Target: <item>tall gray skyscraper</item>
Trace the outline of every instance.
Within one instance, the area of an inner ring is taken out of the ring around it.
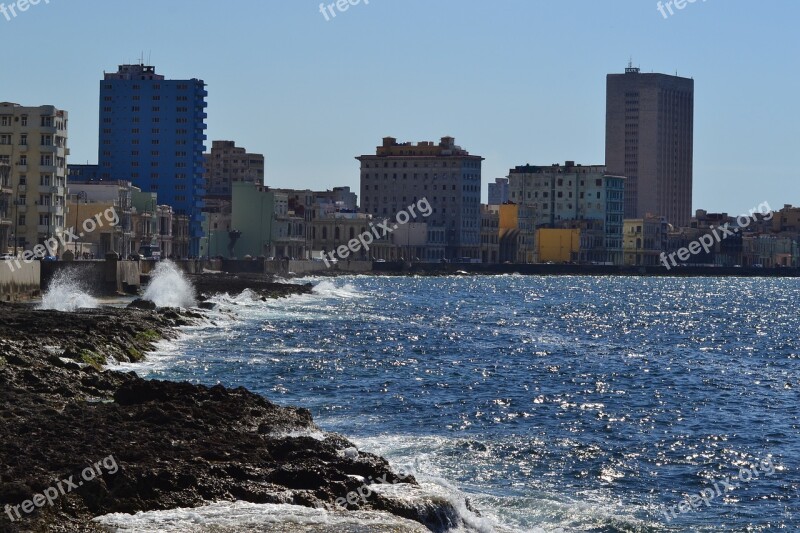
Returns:
[[[687,225],[692,213],[694,80],[670,75],[640,73],[639,69],[629,65],[624,74],[608,74],[607,79],[606,139],[606,166],[610,174],[626,176],[625,201],[625,218],[640,218],[648,215],[665,216],[672,225]]]

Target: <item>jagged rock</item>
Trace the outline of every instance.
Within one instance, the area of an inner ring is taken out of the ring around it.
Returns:
[[[146,310],[156,310],[157,308],[156,304],[152,301],[140,299],[136,299],[127,306],[128,308],[132,308]]]
[[[112,511],[125,513],[201,505],[207,502],[238,499],[255,503],[289,503],[317,508],[337,509],[335,502],[361,486],[359,479],[374,478],[417,485],[413,477],[399,478],[384,459],[358,450],[342,436],[322,433],[306,409],[280,407],[243,388],[207,387],[194,384],[144,380],[132,373],[102,371],[105,360],[137,361],[160,339],[174,337],[173,327],[194,323],[185,311],[102,308],[70,313],[39,311],[23,305],[0,304],[0,507],[17,505],[50,487],[56,479],[78,478],[85,467],[111,457],[118,470],[105,473],[13,524],[0,513],[0,531],[103,531],[89,520]],[[409,518],[413,510],[381,495],[360,503],[359,509],[395,512]],[[282,296],[311,289],[298,285],[272,290]],[[415,520],[429,524],[438,510],[427,507]]]

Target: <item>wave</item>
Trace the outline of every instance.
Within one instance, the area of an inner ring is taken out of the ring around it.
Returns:
[[[353,511],[343,512],[310,508],[287,504],[257,504],[240,502],[220,502],[196,508],[187,508],[139,513],[133,515],[118,513],[95,518],[93,522],[120,532],[155,533],[213,532],[218,533],[235,533],[277,532],[288,533],[316,531],[339,531],[417,533],[429,533],[428,529],[415,522],[386,513],[371,511]]]
[[[42,297],[42,301],[37,309],[46,310],[52,310],[64,312],[73,312],[81,309],[98,308],[99,301],[90,295],[84,281],[78,279],[78,270],[63,269],[58,271],[51,281],[46,292]]]

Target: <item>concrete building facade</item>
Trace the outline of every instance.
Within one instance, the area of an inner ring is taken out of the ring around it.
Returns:
[[[498,204],[481,205],[481,263],[498,263],[500,260],[500,247],[499,243],[500,205]]]
[[[289,211],[289,195],[263,186],[240,182],[232,184],[232,208],[231,229],[229,233],[231,256],[241,258],[245,256],[273,258],[300,258],[304,256],[306,243],[304,218]]]
[[[265,160],[264,155],[255,153],[248,153],[245,148],[237,147],[234,141],[214,140],[209,154],[204,154],[204,163],[206,187],[206,193],[205,210],[211,212],[219,212],[223,203],[230,203],[232,195],[232,183],[241,182],[257,185],[265,185]]]
[[[667,248],[668,225],[665,217],[654,217],[650,216],[637,219],[624,219],[624,238],[623,242],[624,256],[624,264],[630,266],[654,266],[661,263],[661,255]]]
[[[95,257],[103,258],[106,253],[114,252],[126,258],[136,249],[133,236],[131,211],[133,189],[129,181],[112,181],[110,182],[70,182],[66,227],[74,228],[74,233],[79,236],[77,243],[85,242],[90,243]],[[82,231],[83,226],[98,213],[104,213],[106,209],[113,209],[117,218],[117,224],[112,224],[104,218],[103,225],[92,232]]]
[[[11,164],[0,160],[0,253],[7,253],[10,249],[12,232],[13,202],[13,188],[11,184]]]
[[[398,143],[395,138],[386,137],[373,155],[363,155],[356,158],[361,164],[361,211],[380,221],[386,218],[393,220],[396,214],[425,197],[432,207],[432,214],[423,220],[417,219],[412,222],[426,223],[430,233],[428,241],[435,244],[426,249],[420,259],[424,261],[438,261],[442,259],[480,258],[480,243],[481,221],[480,206],[482,157],[470,154],[457,145],[453,137],[443,137],[440,142]],[[436,242],[443,235],[443,243]]]
[[[625,200],[625,218],[634,219],[649,215],[666,217],[669,223],[676,227],[687,225],[692,214],[694,83],[693,79],[654,73],[641,73],[639,69],[629,66],[623,74],[608,74],[607,79],[606,131],[606,165],[610,173],[626,177]]]
[[[29,250],[62,232],[65,224],[67,166],[68,146],[68,113],[53,106],[27,107],[3,101],[0,105],[0,164],[9,165],[10,204],[13,218],[9,230],[12,234],[10,248],[20,253],[24,250]]]
[[[515,167],[509,171],[509,201],[529,207],[532,211],[533,229],[548,228],[580,229],[582,244],[579,261],[622,264],[622,244],[625,178],[608,174],[602,165],[584,166],[568,160],[564,165],[539,166],[529,165]]]
[[[509,201],[509,178],[496,178],[494,183],[488,183],[488,205],[500,205]]]
[[[203,199],[205,195],[204,163],[207,95],[204,82],[200,79],[170,80],[157,73],[154,66],[138,65],[120,65],[117,72],[105,74],[100,84],[99,147],[98,159],[100,178],[104,180],[127,180],[144,191],[158,193],[161,202],[173,207],[176,214],[189,217],[189,255],[198,256],[200,239],[203,235],[202,218]]]

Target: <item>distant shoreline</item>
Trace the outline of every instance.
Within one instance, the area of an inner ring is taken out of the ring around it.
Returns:
[[[323,271],[305,273],[301,275],[349,275],[353,274],[374,275],[420,275],[441,276],[464,275],[507,275],[514,274],[532,276],[565,275],[590,276],[682,277],[800,277],[800,268],[788,267],[757,268],[745,267],[678,266],[669,270],[662,266],[577,265],[563,264],[493,264],[471,263],[448,263],[444,264],[391,262],[381,263],[375,262],[372,271],[362,272],[352,272],[334,267]]]

